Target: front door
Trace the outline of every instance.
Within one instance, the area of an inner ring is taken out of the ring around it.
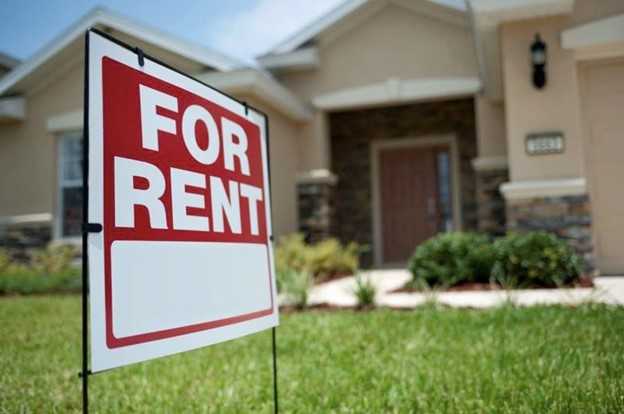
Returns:
[[[382,260],[385,264],[404,262],[410,257],[417,245],[440,232],[452,228],[449,149],[445,146],[417,146],[382,149],[378,152],[381,218]]]

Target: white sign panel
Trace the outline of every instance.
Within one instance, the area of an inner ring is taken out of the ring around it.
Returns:
[[[88,167],[89,199],[88,222],[101,224],[104,231],[88,235],[92,373],[213,344],[277,326],[278,314],[272,253],[266,119],[263,115],[197,81],[146,57],[141,65],[135,51],[95,31],[87,33],[88,51]]]

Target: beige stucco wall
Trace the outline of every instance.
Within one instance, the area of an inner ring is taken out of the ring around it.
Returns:
[[[329,125],[328,116],[325,112],[317,110],[314,113],[311,120],[307,122],[301,127],[298,140],[299,171],[307,171],[315,169],[331,169],[331,160],[329,140]]]
[[[57,172],[56,168],[57,152],[57,138],[46,130],[46,122],[49,117],[81,109],[83,104],[83,65],[79,63],[46,87],[27,96],[26,105],[27,117],[24,121],[0,124],[0,217],[54,212],[57,192]]]
[[[504,105],[501,103],[495,103],[490,101],[481,94],[475,96],[475,111],[477,134],[477,140],[478,158],[503,157],[507,156],[507,145],[506,138]]]
[[[510,179],[514,181],[581,177],[585,177],[585,165],[582,142],[582,116],[577,62],[572,52],[561,48],[561,31],[580,24],[624,12],[624,0],[575,0],[572,15],[537,19],[503,24],[500,28],[501,62],[503,74],[507,140],[510,168]],[[565,138],[565,152],[559,155],[537,156],[527,156],[524,146],[526,134],[543,131],[563,131]],[[548,47],[547,84],[543,90],[533,88],[531,79],[532,73],[529,57],[529,48],[538,31]]]
[[[247,102],[265,113],[269,120],[269,150],[270,162],[273,232],[276,237],[298,231],[298,217],[296,185],[296,176],[298,161],[297,144],[300,125],[289,119],[264,102],[253,96],[242,95],[236,97]]]
[[[561,49],[559,37],[560,31],[570,20],[565,17],[554,17],[506,24],[501,27],[500,34],[507,130],[507,141],[510,169],[510,180],[515,181],[583,177],[584,173],[582,154],[579,91],[576,62],[572,53]],[[562,131],[565,138],[565,150],[564,154],[532,156],[527,155],[525,149],[525,138],[528,133]],[[532,69],[529,56],[529,49],[537,31],[548,46],[548,59],[546,68],[547,82],[545,88],[538,90],[532,84]]]
[[[383,82],[391,78],[409,79],[451,77],[477,77],[477,67],[469,25],[459,26],[437,20],[394,5],[389,5],[333,39],[322,39],[319,48],[320,68],[313,70],[282,75],[279,80],[288,88],[309,103],[316,96],[349,88]],[[328,127],[326,115],[319,111],[302,130],[299,150],[301,171],[320,168],[330,168]]]

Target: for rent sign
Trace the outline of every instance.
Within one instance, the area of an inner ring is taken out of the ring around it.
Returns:
[[[102,224],[103,232],[89,234],[89,260],[92,352],[92,371],[98,371],[216,343],[275,326],[278,320],[270,235],[271,231],[265,117],[254,110],[247,110],[238,102],[186,76],[147,58],[141,65],[135,52],[106,38],[97,32],[89,32],[88,65],[89,221]]]

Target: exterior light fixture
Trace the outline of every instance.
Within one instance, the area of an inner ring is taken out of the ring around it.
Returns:
[[[547,48],[546,44],[541,39],[539,34],[535,34],[535,39],[530,48],[530,55],[533,68],[532,80],[534,86],[538,89],[542,89],[546,83],[546,74],[545,69],[547,58],[546,52]]]

